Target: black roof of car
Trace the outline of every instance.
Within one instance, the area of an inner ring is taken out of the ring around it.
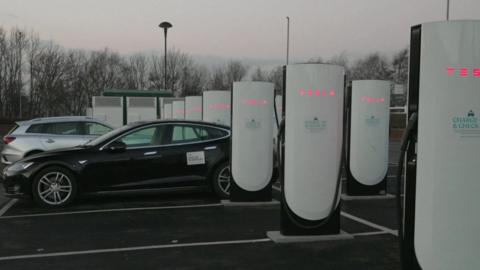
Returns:
[[[228,126],[216,123],[211,122],[199,121],[191,120],[173,119],[170,119],[166,120],[158,120],[146,121],[142,121],[131,123],[130,122],[129,126],[134,127],[138,127],[140,126],[153,124],[160,123],[177,123],[194,124],[207,125],[224,129],[230,130],[231,128]]]

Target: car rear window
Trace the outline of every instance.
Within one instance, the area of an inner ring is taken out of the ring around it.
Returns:
[[[96,135],[96,136],[105,134],[112,130],[113,129],[102,124],[93,122],[87,122],[86,124],[85,122],[86,134],[87,135]]]
[[[208,134],[208,138],[211,139],[215,139],[227,136],[228,134],[228,132],[224,130],[215,128],[205,128]]]
[[[9,135],[13,133],[19,126],[20,125],[15,124],[7,133],[7,135]]]

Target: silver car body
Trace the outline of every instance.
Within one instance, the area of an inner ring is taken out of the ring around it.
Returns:
[[[4,164],[10,164],[19,160],[31,154],[41,152],[57,149],[77,146],[85,143],[113,129],[109,124],[91,117],[79,116],[70,116],[66,117],[61,117],[39,118],[15,123],[16,127],[8,134],[5,137],[15,138],[12,141],[4,145],[1,154],[1,162]]]

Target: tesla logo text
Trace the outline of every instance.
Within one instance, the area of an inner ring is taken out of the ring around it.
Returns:
[[[469,68],[463,67],[459,68],[451,67],[447,67],[446,71],[448,76],[470,77],[480,77],[480,68]]]
[[[219,110],[223,110],[230,109],[230,104],[219,103],[217,104],[210,104],[209,107],[210,109]]]
[[[385,98],[377,98],[365,96],[362,96],[361,99],[361,101],[365,102],[370,103],[385,102]]]
[[[267,100],[259,99],[245,99],[244,101],[243,99],[243,104],[250,105],[254,105],[252,106],[259,105],[266,105],[268,103]]]
[[[192,108],[186,111],[189,112],[202,112],[202,111],[201,107],[196,107]]]
[[[334,89],[326,90],[328,89],[307,89],[301,88],[297,91],[300,95],[301,96],[315,96],[320,97],[318,96],[326,97],[328,96],[333,97],[336,95]]]

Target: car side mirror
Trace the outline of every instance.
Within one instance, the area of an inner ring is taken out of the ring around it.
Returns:
[[[120,141],[115,141],[111,143],[106,147],[106,149],[107,151],[113,153],[117,153],[126,151],[127,147],[127,146],[124,142]]]

